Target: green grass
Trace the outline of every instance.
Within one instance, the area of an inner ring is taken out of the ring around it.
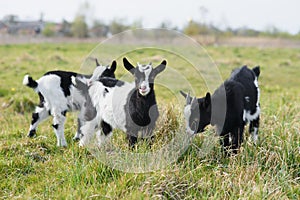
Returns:
[[[0,198],[5,199],[12,199],[16,198],[27,199],[80,199],[84,198],[105,199],[184,199],[300,199],[300,137],[299,133],[300,127],[300,90],[300,49],[239,47],[207,47],[207,51],[218,66],[222,77],[227,78],[233,68],[246,64],[250,66],[261,65],[261,74],[259,81],[261,92],[261,105],[262,109],[259,142],[257,146],[248,141],[244,143],[239,154],[229,158],[222,157],[219,145],[215,144],[210,152],[206,155],[202,156],[203,141],[213,133],[212,128],[208,129],[207,133],[195,137],[188,149],[178,160],[161,170],[149,173],[127,173],[113,169],[101,163],[85,149],[79,148],[77,143],[71,140],[76,130],[76,114],[69,113],[65,133],[69,146],[65,148],[56,148],[56,139],[51,126],[51,119],[40,125],[37,133],[38,137],[31,139],[26,137],[30,122],[33,105],[38,102],[38,97],[32,90],[22,85],[23,76],[29,72],[36,79],[48,70],[59,69],[80,71],[80,67],[86,56],[96,45],[88,44],[31,44],[29,45],[10,45],[0,46],[0,181]],[[160,118],[157,131],[157,140],[154,145],[154,150],[158,149],[172,138],[172,134],[183,125],[179,105],[173,93],[162,86],[158,86],[156,90],[161,109],[166,116]],[[154,64],[158,64],[162,58],[167,57],[171,67],[181,72],[194,87],[198,97],[205,94],[207,90],[203,80],[197,76],[188,68],[188,64],[172,55],[159,51],[141,51],[127,55],[130,60],[144,62],[152,59]],[[125,135],[117,131],[111,140],[112,144],[128,152]],[[168,79],[174,86],[175,92],[189,87],[178,82],[166,73],[165,77],[161,73],[161,78]],[[138,152],[150,151],[145,145],[139,144]],[[121,76],[124,72],[120,64],[117,70],[117,77]],[[115,47],[108,47],[108,51],[102,57],[106,56],[113,52]],[[248,130],[244,133],[248,136]]]

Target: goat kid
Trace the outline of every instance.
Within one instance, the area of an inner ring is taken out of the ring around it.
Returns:
[[[247,122],[250,122],[249,131],[252,135],[252,138],[255,144],[259,136],[258,135],[260,108],[259,97],[260,99],[260,91],[258,85],[258,79],[260,72],[259,66],[252,69],[248,69],[246,65],[233,71],[229,79],[224,82],[214,93],[212,96],[208,92],[204,98],[189,97],[190,95],[180,91],[182,95],[186,98],[186,104],[184,110],[184,114],[186,122],[186,129],[189,134],[195,134],[204,131],[204,128],[209,124],[216,125],[217,134],[222,137],[221,142],[227,154],[229,151],[229,147],[231,147],[233,153],[236,153],[243,141],[243,135],[244,127]]]
[[[149,138],[153,140],[152,132],[155,127],[156,121],[159,115],[154,90],[154,78],[166,68],[166,61],[164,60],[160,65],[155,68],[153,68],[151,63],[144,65],[139,64],[135,67],[125,58],[123,59],[124,67],[135,77],[135,82],[131,83],[125,82],[115,79],[103,77],[99,81],[93,82],[91,86],[87,87],[80,83],[80,80],[73,78],[73,82],[76,87],[82,91],[86,98],[86,106],[85,119],[87,120],[81,129],[83,136],[80,141],[80,146],[87,146],[97,130],[97,138],[100,145],[112,135],[112,130],[118,128],[125,132],[126,132],[130,147],[134,147],[137,141],[138,136],[138,132],[142,132],[141,138]],[[88,89],[88,92],[83,92],[87,90]]]
[[[50,71],[44,74],[41,78],[37,80],[33,80],[31,76],[25,75],[23,80],[23,84],[33,89],[38,94],[40,102],[36,107],[34,112],[32,114],[32,119],[28,134],[28,137],[32,137],[36,135],[36,130],[39,123],[45,120],[51,115],[53,116],[53,126],[57,139],[57,146],[68,146],[64,136],[64,125],[66,118],[66,113],[72,111],[80,111],[83,106],[85,99],[83,95],[74,87],[71,81],[71,77],[76,77],[80,80],[85,84],[89,84],[94,81],[104,76],[109,77],[115,77],[114,73],[116,69],[116,61],[112,61],[111,67],[99,65],[99,64],[96,58],[96,64],[97,66],[94,71],[92,76],[90,75],[85,75],[67,71]],[[78,140],[80,136],[80,128],[82,124],[82,117],[83,115],[81,111],[78,116],[78,126],[77,131],[73,139]]]

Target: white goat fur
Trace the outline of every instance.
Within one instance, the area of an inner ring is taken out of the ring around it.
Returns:
[[[69,87],[70,92],[70,96],[65,96],[64,92],[61,86],[62,78],[55,74],[46,74],[36,81],[32,81],[37,83],[37,87],[31,87],[44,98],[44,102],[40,105],[36,106],[35,113],[33,113],[33,120],[30,126],[28,136],[32,137],[35,133],[38,124],[48,118],[51,114],[53,117],[53,125],[54,129],[57,139],[57,146],[68,146],[64,135],[64,125],[66,118],[66,112],[73,111],[80,111],[78,118],[78,126],[80,126],[80,121],[83,121],[83,115],[81,109],[85,101],[84,97],[78,90],[78,89],[71,84]],[[96,80],[96,77],[100,77],[107,68],[106,66],[97,66],[94,71],[91,79],[86,76],[78,74],[77,78],[83,82],[84,84],[88,84],[92,81]],[[31,77],[26,74],[23,80],[23,84],[29,86],[30,79]],[[79,139],[80,135],[79,131],[77,131],[73,139]],[[71,71],[66,73],[72,73]],[[35,119],[34,114],[36,114]]]

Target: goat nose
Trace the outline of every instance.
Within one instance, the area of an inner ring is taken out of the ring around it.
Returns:
[[[146,88],[147,87],[143,85],[139,88],[141,88],[141,90],[145,90]]]

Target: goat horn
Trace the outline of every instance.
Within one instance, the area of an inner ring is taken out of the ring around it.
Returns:
[[[190,91],[188,91],[188,93],[186,97],[186,103],[187,105],[191,103]]]
[[[193,104],[197,103],[197,98],[195,97],[193,97],[191,104]]]
[[[95,58],[96,64],[96,66],[100,66],[100,65],[97,58]]]

